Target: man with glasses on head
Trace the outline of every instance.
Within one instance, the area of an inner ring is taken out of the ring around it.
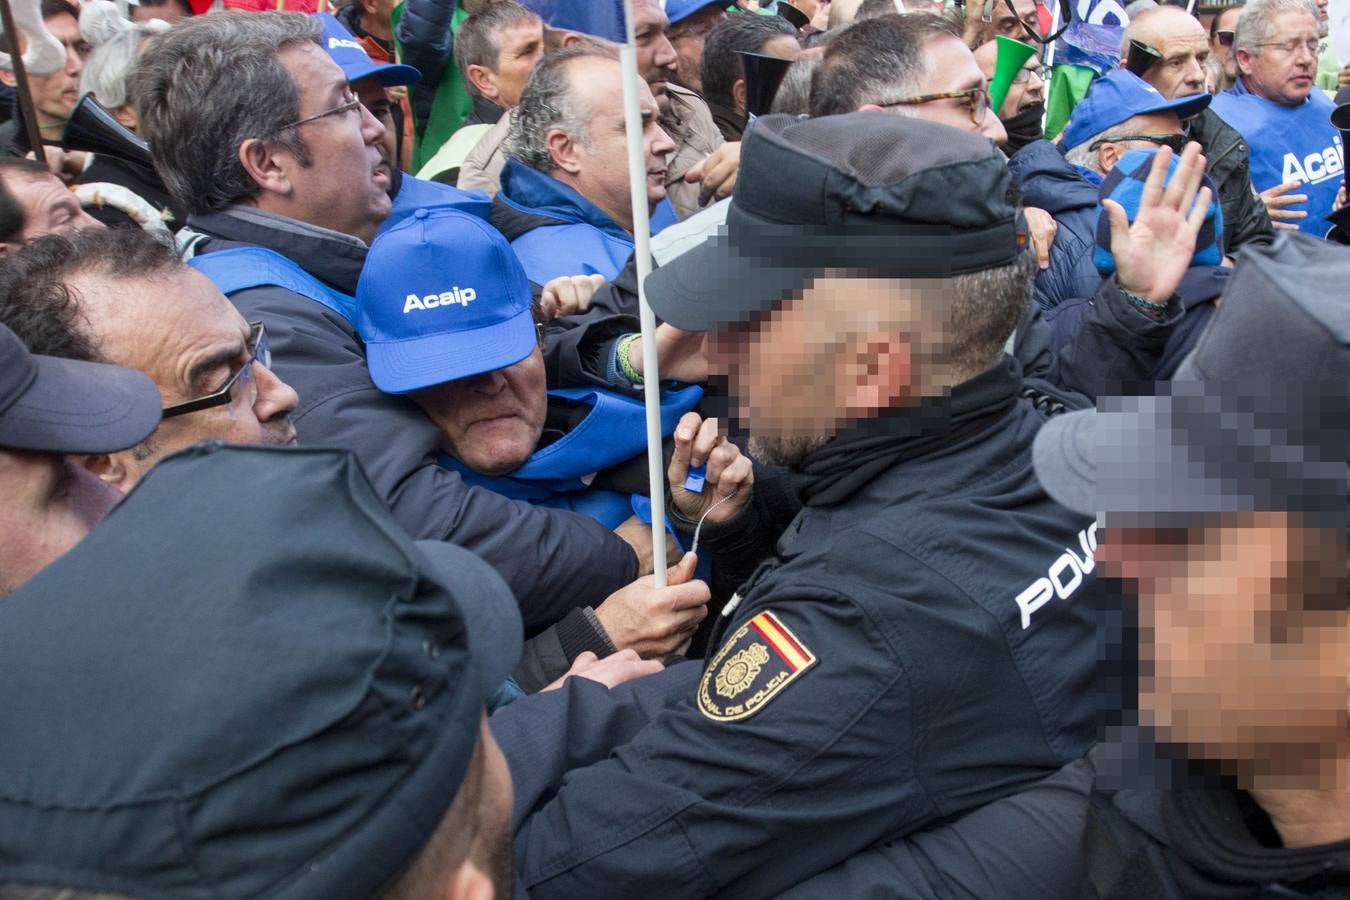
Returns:
[[[139,229],[97,229],[67,237],[43,236],[8,256],[0,270],[0,321],[14,330],[31,352],[89,362],[112,363],[143,372],[153,380],[162,401],[162,420],[157,429],[132,447],[80,457],[83,468],[123,492],[131,489],[161,457],[206,439],[243,444],[295,445],[297,435],[289,417],[299,403],[295,392],[272,372],[266,331],[263,322],[246,322],[209,279],[181,262],[172,248]]]
[[[1259,192],[1297,181],[1298,185],[1298,203],[1288,203],[1287,211],[1303,215],[1295,222],[1299,230],[1315,236],[1325,236],[1331,226],[1322,218],[1332,211],[1344,174],[1344,150],[1339,132],[1328,121],[1334,105],[1315,84],[1321,42],[1318,10],[1311,0],[1251,0],[1238,19],[1233,50],[1240,74],[1233,87],[1215,96],[1213,110],[1243,135],[1251,146],[1251,179]]]
[[[1183,128],[1190,139],[1200,143],[1208,161],[1208,174],[1216,183],[1222,203],[1227,253],[1234,255],[1249,242],[1267,243],[1274,237],[1266,203],[1252,189],[1248,147],[1242,136],[1210,108],[1183,122]],[[1135,73],[1165,98],[1176,99],[1205,94],[1209,47],[1204,29],[1197,20],[1179,7],[1161,6],[1138,13],[1131,21],[1123,34],[1121,68],[1126,67],[1132,44],[1139,44],[1156,53],[1155,61]]]

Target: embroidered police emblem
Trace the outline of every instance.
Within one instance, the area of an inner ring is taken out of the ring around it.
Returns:
[[[719,721],[734,721],[747,718],[762,708],[789,684],[815,663],[817,659],[773,613],[767,611],[758,614],[732,634],[714,658],[703,675],[697,695],[698,708],[706,717]]]

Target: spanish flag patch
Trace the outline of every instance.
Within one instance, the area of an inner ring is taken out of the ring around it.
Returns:
[[[756,615],[730,636],[705,670],[697,694],[698,709],[708,718],[719,721],[735,721],[748,718],[765,706],[790,683],[815,664],[817,658],[772,612],[766,611]]]

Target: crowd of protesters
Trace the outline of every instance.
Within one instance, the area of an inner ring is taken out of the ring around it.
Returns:
[[[1051,10],[1033,0],[632,0],[640,135],[628,134],[620,47],[552,17],[570,4],[487,0],[351,0],[333,13],[207,9],[199,2],[11,1],[21,25],[0,65],[12,105],[0,141],[0,900],[238,897],[346,898],[633,897],[1350,898],[1350,229],[1343,142],[1350,130],[1350,64],[1336,59],[1325,0],[1254,0],[1193,15],[1185,5],[1132,4],[1114,64],[1092,72],[1060,121],[1075,76],[1047,69]],[[652,497],[644,393],[656,377],[664,486]],[[642,334],[642,294],[655,314],[655,361]]]

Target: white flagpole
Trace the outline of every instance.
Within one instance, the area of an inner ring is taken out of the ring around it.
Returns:
[[[637,87],[639,76],[635,51],[634,17],[632,0],[623,0],[626,34],[620,53],[633,223],[640,315],[646,415],[649,484],[652,512],[653,567],[656,587],[665,587],[667,565],[665,531],[665,478],[660,417],[660,390],[655,317],[645,296],[645,278],[651,272],[650,228],[646,183],[647,177],[643,144],[643,127]]]
[[[1061,15],[1062,3],[1055,2],[1053,7],[1052,18],[1049,34],[1054,34],[1059,28],[1061,24]],[[1055,45],[1057,41],[1050,44],[1047,48],[1043,65],[1048,69],[1054,65]],[[1049,90],[1049,85],[1045,86],[1046,97],[1048,100]]]

